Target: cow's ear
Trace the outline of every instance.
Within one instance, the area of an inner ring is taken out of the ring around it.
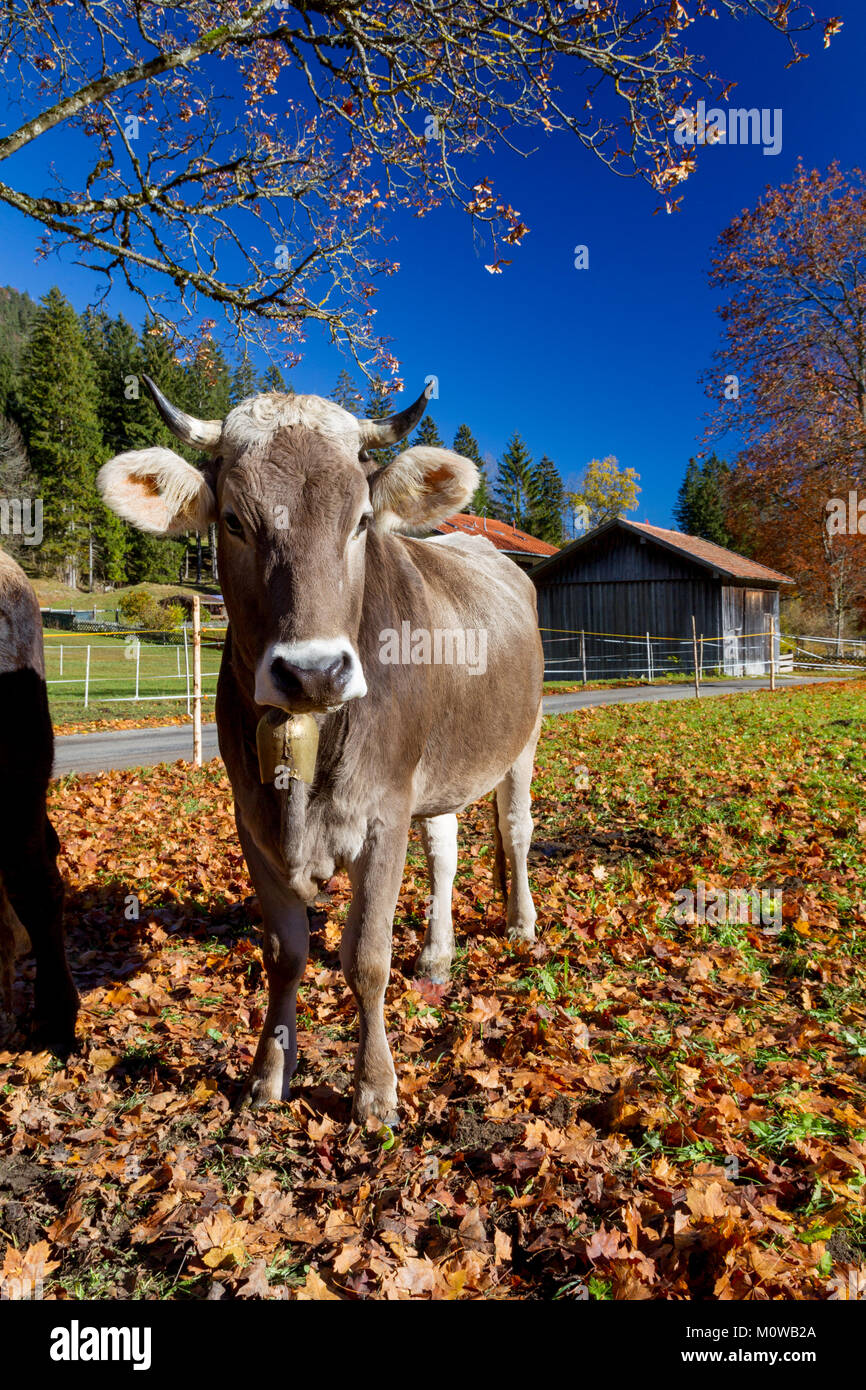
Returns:
[[[207,477],[171,450],[158,447],[120,454],[105,464],[98,475],[97,483],[105,504],[118,515],[141,530],[162,535],[205,530],[216,518],[216,500]]]
[[[371,476],[369,483],[372,503],[378,526],[384,530],[415,532],[429,529],[461,510],[471,498],[478,484],[478,470],[471,461],[445,449],[417,445],[407,450]]]

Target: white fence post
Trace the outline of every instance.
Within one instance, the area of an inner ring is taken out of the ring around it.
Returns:
[[[63,675],[63,646],[61,642],[59,649],[59,674],[61,678]]]
[[[84,708],[87,709],[89,704],[89,688],[91,647],[88,645],[86,649],[85,685],[84,694]]]
[[[193,761],[195,766],[202,767],[202,709],[201,686],[201,645],[200,596],[196,593],[193,598]]]
[[[189,655],[187,629],[186,621],[183,626],[185,662],[186,680],[186,694],[187,714],[191,716],[190,664],[189,666]]]
[[[136,662],[135,685],[135,700],[139,701],[140,666],[140,659],[141,641],[139,635],[136,638]]]
[[[695,694],[698,698],[700,695],[700,672],[698,662],[698,650],[695,618],[692,614],[692,634]]]
[[[583,684],[587,685],[586,655],[585,642],[585,631],[581,629],[581,641],[580,645],[581,651],[582,673]]]
[[[650,634],[647,631],[646,636],[647,661],[648,679],[651,683],[653,679],[653,673],[652,654]]]

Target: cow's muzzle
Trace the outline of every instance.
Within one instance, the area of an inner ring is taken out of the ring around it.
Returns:
[[[259,705],[273,705],[290,711],[322,711],[339,706],[349,699],[361,697],[368,691],[359,659],[352,645],[346,638],[332,639],[311,639],[288,643],[274,643],[263,656],[257,668],[255,698]]]

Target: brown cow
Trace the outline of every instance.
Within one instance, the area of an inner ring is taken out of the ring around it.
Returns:
[[[344,970],[359,1005],[360,1027],[353,1109],[355,1120],[395,1121],[397,1083],[385,1032],[383,1004],[390,971],[391,933],[412,819],[419,822],[431,879],[431,908],[417,973],[444,981],[454,952],[450,894],[457,863],[456,812],[495,788],[498,826],[511,875],[506,921],[511,937],[533,939],[535,916],[525,867],[531,834],[530,779],[539,727],[543,664],[532,583],[484,539],[459,535],[423,540],[396,533],[427,528],[463,507],[477,483],[473,464],[444,449],[413,447],[376,470],[366,451],[404,437],[424,412],[427,396],[389,420],[361,421],[321,397],[260,395],[238,405],[224,421],[197,421],[174,408],[149,381],[158,410],[177,437],[211,453],[201,473],[168,449],[156,448],[123,454],[105,465],[98,480],[107,505],[140,528],[162,534],[219,525],[219,566],[230,621],[216,698],[220,746],[233,785],[239,834],[262,911],[270,1005],[244,1096],[258,1103],[285,1098],[296,1062],[295,999],[308,954],[307,905],[338,866],[347,869],[354,894],[340,952]],[[257,733],[264,746],[262,767],[257,758]]]
[[[72,1044],[79,1000],[66,963],[63,935],[63,887],[56,863],[59,842],[46,812],[46,795],[53,764],[53,733],[46,693],[41,615],[37,598],[23,571],[11,558],[0,551],[0,1003],[11,1011],[14,957],[26,943],[23,926],[36,958],[35,1017],[37,1035],[66,1052]]]

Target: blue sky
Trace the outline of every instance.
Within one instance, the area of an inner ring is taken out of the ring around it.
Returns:
[[[478,175],[491,173],[497,190],[520,211],[531,230],[503,275],[491,276],[482,268],[490,253],[475,245],[467,218],[444,208],[421,221],[405,217],[390,225],[401,273],[383,284],[377,299],[379,329],[390,336],[412,398],[431,372],[440,379],[440,399],[430,407],[447,443],[462,420],[470,424],[485,455],[499,456],[512,430],[521,432],[535,458],[547,452],[568,481],[576,481],[589,458],[611,453],[640,474],[642,491],[634,518],[666,526],[688,458],[700,448],[706,400],[697,379],[717,343],[716,293],[707,285],[706,270],[717,235],[742,208],[753,205],[765,187],[789,179],[799,156],[810,168],[862,163],[866,126],[860,106],[866,50],[866,7],[858,0],[836,0],[830,9],[845,19],[844,31],[823,51],[818,33],[807,44],[811,59],[786,70],[787,46],[759,22],[712,25],[711,66],[737,84],[729,100],[736,106],[783,109],[781,153],[766,157],[759,146],[714,146],[701,151],[698,170],[685,184],[681,211],[654,215],[658,202],[642,181],[618,179],[567,137],[546,138],[528,159],[505,153],[478,160]],[[35,262],[38,228],[4,207],[0,212],[0,279],[38,297],[56,282],[81,310],[97,293],[97,281],[67,258]],[[345,360],[337,349],[313,336],[303,363],[290,374],[296,389],[327,394]],[[119,292],[108,307],[140,322],[139,303]],[[573,265],[575,244],[589,247],[589,270],[577,271]]]

